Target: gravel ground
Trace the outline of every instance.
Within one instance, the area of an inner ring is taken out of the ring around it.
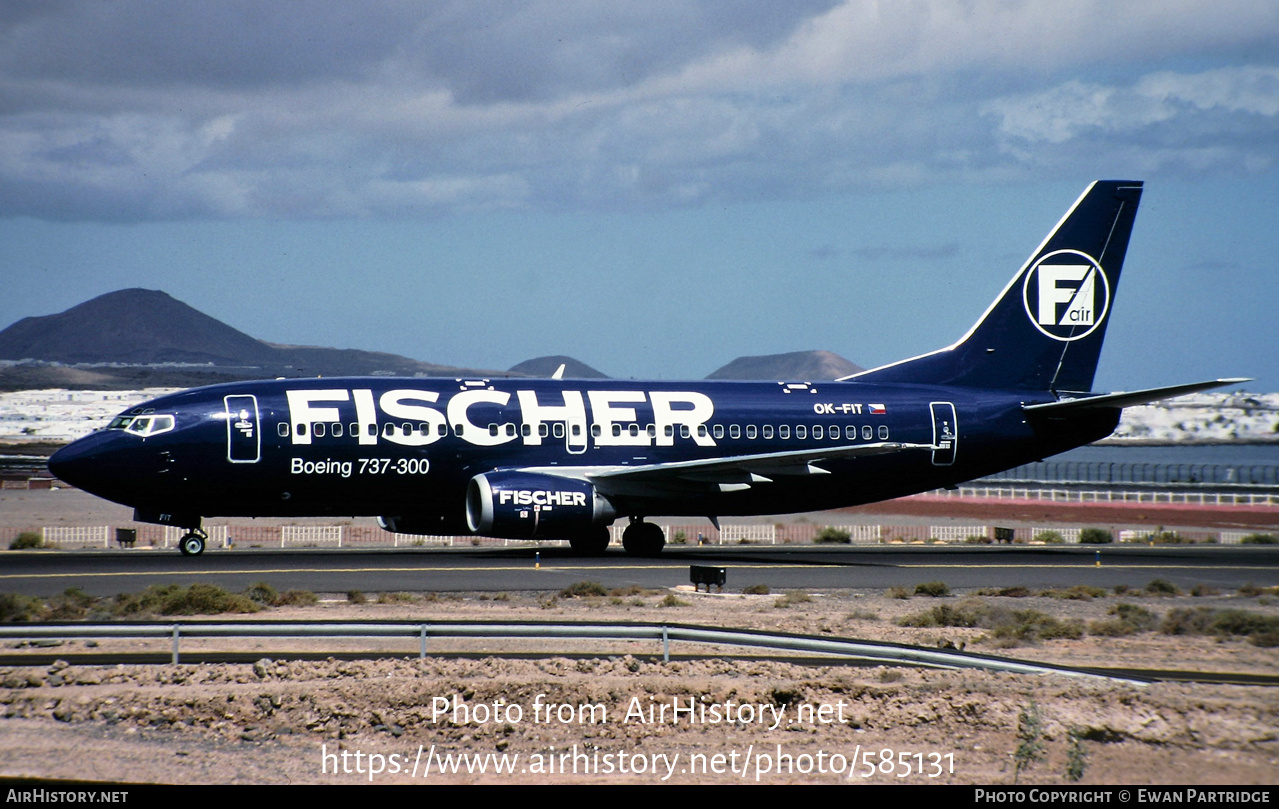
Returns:
[[[502,644],[501,651],[537,651],[539,659],[493,658],[493,641],[432,641],[433,658],[302,662],[287,656],[318,647],[291,641],[287,649],[254,639],[239,646],[263,657],[257,664],[90,666],[65,664],[0,668],[0,776],[161,783],[658,783],[1013,783],[1065,783],[1073,760],[1085,784],[1275,784],[1279,779],[1279,691],[1273,688],[1169,683],[1141,686],[1110,680],[712,658],[661,664],[655,644]],[[1279,651],[1238,640],[1147,633],[1011,644],[980,628],[909,628],[896,620],[943,605],[958,608],[974,597],[1007,610],[1035,609],[1062,621],[1099,622],[1120,602],[1140,605],[1160,617],[1176,607],[1236,607],[1271,616],[1279,615],[1275,596],[1046,598],[957,595],[946,598],[892,598],[881,592],[812,592],[803,597],[678,594],[681,605],[661,607],[666,591],[583,599],[557,598],[551,593],[472,594],[352,605],[335,596],[309,608],[277,609],[254,617],[313,619],[449,619],[665,621],[964,647],[974,651],[1070,665],[1274,674]],[[0,527],[126,523],[128,511],[75,491],[38,492],[0,491]],[[1018,724],[1034,705],[1043,757],[1017,772]],[[707,709],[698,722],[670,711],[691,701]],[[140,643],[103,644],[94,651],[139,649]],[[62,647],[69,659],[86,648],[79,642]],[[1017,517],[1035,523],[1057,515],[1027,513]],[[478,659],[447,657],[449,651],[481,655]],[[928,504],[925,520],[940,516]]]
[[[570,658],[571,647],[502,644],[503,650],[546,652],[540,659],[454,658],[298,661],[262,644],[259,663],[144,666],[45,665],[0,669],[0,775],[168,783],[595,783],[841,783],[1066,783],[1073,756],[1085,784],[1274,784],[1279,776],[1279,692],[1272,688],[1168,683],[1143,686],[1096,678],[1017,675],[713,658],[662,663],[654,643],[615,644],[606,655]],[[350,605],[333,597],[313,607],[271,610],[255,617],[675,621],[956,646],[1028,659],[1084,665],[1274,673],[1279,651],[1234,640],[1144,632],[1129,636],[1007,644],[983,629],[902,627],[895,620],[946,605],[957,608],[978,596],[891,598],[881,593],[848,592],[749,596],[678,593],[679,605],[664,606],[666,591],[565,599],[545,593],[478,594]],[[1101,621],[1116,603],[1136,603],[1161,616],[1178,606],[1233,606],[1275,616],[1279,610],[1269,597],[1162,598],[1107,595],[1089,600],[980,596],[987,605],[1049,612],[1060,620]],[[1044,757],[1016,773],[1019,720],[1033,705]],[[483,651],[479,642],[440,643],[432,651]],[[699,716],[671,712],[690,703],[706,708]],[[444,756],[461,770],[440,773]],[[69,658],[83,644],[65,646]]]

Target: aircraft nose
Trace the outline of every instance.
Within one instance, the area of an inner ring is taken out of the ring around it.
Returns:
[[[120,480],[122,474],[127,474],[120,449],[119,435],[108,431],[101,431],[79,439],[55,452],[48,461],[48,468],[55,477],[67,483],[95,494],[100,494],[110,486],[110,482]]]

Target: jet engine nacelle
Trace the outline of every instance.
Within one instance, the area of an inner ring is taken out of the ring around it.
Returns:
[[[473,533],[504,538],[567,538],[581,535],[590,529],[609,525],[617,514],[609,501],[597,493],[593,484],[586,481],[516,471],[506,472],[497,471],[478,475],[469,482],[466,499],[466,514],[468,526]]]

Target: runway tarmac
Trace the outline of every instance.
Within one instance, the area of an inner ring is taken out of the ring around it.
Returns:
[[[598,558],[579,558],[557,548],[537,552],[531,549],[259,550],[212,551],[191,559],[170,551],[134,550],[62,552],[50,551],[5,552],[0,570],[0,592],[48,596],[75,586],[96,597],[143,590],[153,584],[208,582],[237,592],[263,580],[279,590],[304,588],[318,593],[427,592],[558,590],[578,581],[596,581],[607,587],[667,588],[689,583],[690,565],[724,566],[730,591],[761,583],[773,590],[810,589],[879,590],[941,580],[953,590],[1018,585],[1038,589],[1091,585],[1111,589],[1120,584],[1139,589],[1155,578],[1165,578],[1185,590],[1201,584],[1229,592],[1248,582],[1267,587],[1279,584],[1279,546],[927,547],[916,546],[822,547],[728,547],[669,549],[657,559],[636,559],[616,549]]]
[[[940,579],[953,589],[1018,586],[1042,589],[1078,585],[1143,587],[1153,578],[1166,578],[1186,590],[1198,583],[1228,591],[1250,582],[1264,587],[1279,584],[1279,546],[903,546],[727,546],[669,547],[658,559],[636,559],[615,548],[601,558],[574,558],[565,548],[502,548],[291,550],[244,548],[210,551],[198,558],[184,558],[174,550],[46,551],[0,551],[0,591],[48,596],[76,586],[96,596],[139,591],[153,584],[205,581],[236,591],[263,580],[280,590],[294,588],[323,593],[412,591],[422,592],[557,590],[584,579],[610,586],[670,587],[689,583],[690,565],[725,566],[730,591],[761,583],[773,589],[884,589]],[[73,489],[54,490],[0,490],[0,528],[47,525],[129,525],[130,510]],[[880,521],[895,510],[894,520],[918,519],[937,524],[949,513],[972,523],[980,506],[991,523],[1009,517],[1007,503],[903,500],[808,518],[811,523]],[[1009,524],[1053,519],[1042,503]],[[1146,508],[1141,514],[1146,525],[1159,518],[1158,509]]]

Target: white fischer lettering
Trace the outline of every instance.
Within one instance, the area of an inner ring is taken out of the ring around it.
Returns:
[[[317,390],[291,390],[286,393],[290,415],[292,444],[308,445],[312,443],[312,431],[308,425],[319,422],[336,422],[340,420],[339,410],[335,407],[317,407],[315,402],[344,402],[349,400],[349,391],[341,389],[321,389]]]
[[[498,495],[498,504],[503,505],[552,507],[556,506],[573,507],[586,507],[586,496],[585,492],[567,491],[535,490],[499,490]]]
[[[715,408],[711,397],[698,391],[580,390],[548,391],[475,389],[463,390],[447,398],[438,391],[398,388],[377,395],[370,389],[307,389],[286,391],[291,441],[294,445],[358,441],[360,445],[375,445],[381,441],[412,447],[431,445],[450,434],[476,446],[497,446],[518,440],[531,447],[549,440],[575,441],[584,447],[588,438],[596,446],[673,446],[677,440],[690,440],[701,446],[716,446],[705,424],[714,417]],[[312,424],[349,423],[353,429],[317,431]]]

